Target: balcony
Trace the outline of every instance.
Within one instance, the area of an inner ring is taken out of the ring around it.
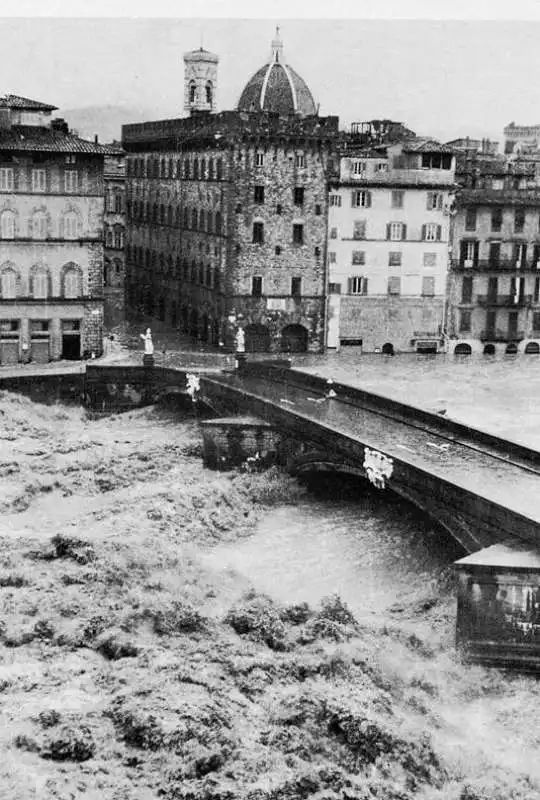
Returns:
[[[524,339],[525,337],[524,331],[503,331],[499,329],[487,329],[480,332],[480,341],[499,342],[504,342],[508,343],[513,342],[518,342]]]
[[[484,260],[467,260],[463,261],[456,259],[452,259],[450,263],[451,267],[454,271],[466,271],[476,270],[488,272],[537,272],[540,276],[540,262],[536,261],[526,262],[528,261],[515,261],[514,259]]]
[[[477,295],[477,304],[481,306],[516,308],[523,308],[530,307],[532,303],[532,295],[518,295],[510,294],[508,295],[498,295],[494,296],[486,295]]]

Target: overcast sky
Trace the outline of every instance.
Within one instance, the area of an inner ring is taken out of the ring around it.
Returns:
[[[493,21],[318,19],[67,19],[30,17],[26,19],[0,18],[0,39],[2,55],[1,92],[25,95],[66,109],[97,105],[120,105],[147,111],[152,118],[183,115],[183,53],[201,45],[219,55],[218,102],[220,110],[234,107],[248,78],[268,60],[276,23],[280,24],[286,61],[307,81],[322,115],[337,114],[345,125],[352,121],[383,117],[402,121],[417,132],[447,139],[466,134],[502,138],[502,129],[508,122],[540,123],[540,21]]]

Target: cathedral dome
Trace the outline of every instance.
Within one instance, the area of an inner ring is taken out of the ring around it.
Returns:
[[[276,37],[272,42],[272,55],[270,61],[257,71],[247,83],[241,95],[238,105],[238,110],[251,112],[258,111],[269,111],[284,115],[296,114],[300,116],[317,115],[317,109],[310,90],[304,80],[288,65],[283,62],[283,48],[278,29],[276,33]]]

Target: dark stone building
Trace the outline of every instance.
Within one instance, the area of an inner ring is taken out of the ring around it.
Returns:
[[[123,126],[123,146],[127,154],[127,219],[126,242],[127,300],[129,308],[175,325],[204,341],[232,346],[237,327],[244,327],[247,350],[272,351],[321,351],[325,340],[325,248],[327,225],[327,172],[338,130],[338,117],[319,118],[310,91],[300,77],[283,61],[281,41],[273,41],[271,60],[246,84],[237,110],[212,113],[216,87],[217,57],[201,50],[186,55],[186,103],[191,113],[190,117]]]

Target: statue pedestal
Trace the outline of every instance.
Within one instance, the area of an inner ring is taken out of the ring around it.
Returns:
[[[154,355],[150,354],[144,354],[143,357],[143,366],[146,367],[153,367],[154,365]]]

